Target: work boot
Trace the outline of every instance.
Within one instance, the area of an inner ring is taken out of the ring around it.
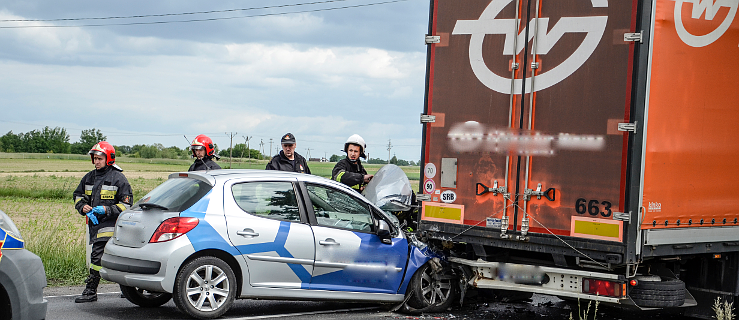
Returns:
[[[99,273],[98,271],[90,270],[90,274],[86,280],[86,287],[83,292],[82,295],[75,298],[75,303],[79,303],[92,302],[97,301],[97,287],[99,283],[100,279]]]

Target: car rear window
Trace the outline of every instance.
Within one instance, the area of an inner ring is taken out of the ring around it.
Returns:
[[[207,183],[200,180],[188,178],[175,178],[166,181],[151,191],[134,205],[132,209],[138,209],[142,203],[153,204],[166,208],[170,211],[183,211],[193,205],[211,190],[212,186]]]

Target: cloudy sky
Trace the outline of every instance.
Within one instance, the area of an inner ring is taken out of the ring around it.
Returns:
[[[421,131],[419,116],[423,109],[426,48],[423,39],[428,27],[428,0],[268,0],[240,0],[218,1],[195,0],[119,1],[67,0],[3,0],[0,5],[0,134],[26,132],[46,126],[67,128],[71,142],[76,142],[82,129],[99,128],[114,145],[153,144],[188,146],[183,134],[190,140],[200,133],[208,134],[222,148],[228,148],[227,132],[237,132],[235,142],[244,143],[244,136],[252,136],[251,148],[257,148],[262,140],[269,155],[269,138],[274,139],[273,150],[277,148],[281,134],[292,132],[298,139],[298,153],[315,157],[338,154],[348,136],[357,133],[365,137],[371,158],[388,158],[387,143],[392,140],[392,152],[402,159],[419,161],[420,157]]]

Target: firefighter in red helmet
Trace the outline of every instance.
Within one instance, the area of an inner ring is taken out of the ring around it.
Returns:
[[[215,150],[213,142],[208,136],[201,134],[196,137],[192,142],[190,148],[192,152],[192,156],[196,158],[194,162],[190,167],[188,171],[211,170],[222,169],[217,163],[213,161],[213,158],[220,159],[215,153]]]
[[[88,217],[89,243],[93,245],[90,257],[90,273],[86,281],[86,287],[81,295],[74,299],[76,303],[97,301],[97,289],[100,279],[101,260],[105,245],[109,239],[113,235],[117,218],[122,211],[129,209],[133,201],[133,196],[131,187],[119,166],[115,164],[115,151],[112,145],[105,141],[101,141],[93,146],[89,153],[95,168],[84,176],[73,194],[76,210],[82,215]]]

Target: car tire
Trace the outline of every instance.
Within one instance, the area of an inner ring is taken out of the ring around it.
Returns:
[[[459,285],[456,276],[451,269],[443,268],[439,271],[435,272],[433,267],[428,263],[417,270],[411,280],[409,290],[413,290],[412,295],[407,303],[411,307],[426,312],[438,312],[443,311],[450,307],[458,294]]]
[[[685,298],[685,282],[675,279],[670,279],[663,281],[639,281],[637,285],[631,288],[629,295],[634,302],[639,306],[644,307],[678,307],[684,304]]]
[[[204,319],[211,319],[220,317],[230,308],[237,294],[237,287],[236,278],[230,266],[216,257],[206,256],[190,261],[180,270],[175,281],[173,296],[176,306],[183,312],[195,318]]]
[[[141,307],[148,308],[158,307],[168,302],[172,298],[172,294],[164,292],[154,292],[134,287],[120,285],[120,289],[122,294],[128,301]]]

